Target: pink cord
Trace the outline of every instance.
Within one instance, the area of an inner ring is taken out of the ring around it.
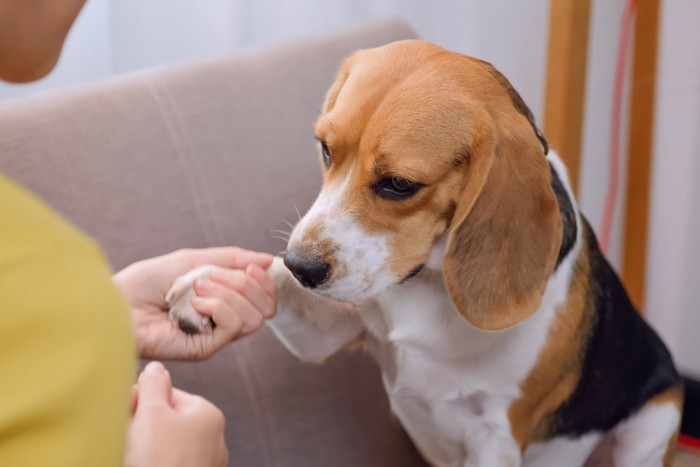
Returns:
[[[610,241],[613,217],[616,205],[619,181],[619,146],[620,142],[621,106],[624,78],[625,66],[629,49],[629,38],[637,0],[628,0],[622,16],[615,71],[611,123],[609,169],[610,173],[604,209],[599,238],[602,251],[607,253]]]

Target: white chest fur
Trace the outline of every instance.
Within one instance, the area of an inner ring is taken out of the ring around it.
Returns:
[[[369,350],[374,353],[382,369],[384,384],[394,412],[427,459],[437,466],[465,465],[466,453],[470,452],[468,465],[518,465],[519,449],[512,438],[507,409],[513,400],[519,396],[521,383],[535,363],[542,348],[557,305],[564,300],[568,277],[552,277],[539,310],[527,320],[505,331],[487,332],[476,329],[463,319],[450,300],[440,273],[427,269],[407,283],[392,288],[363,310],[362,319],[370,335]],[[499,458],[489,459],[489,452],[499,452]]]
[[[508,414],[511,403],[520,396],[520,386],[534,366],[543,347],[559,306],[565,302],[575,262],[580,248],[580,229],[576,229],[578,237],[574,247],[549,279],[539,308],[533,315],[511,328],[496,332],[481,331],[468,323],[454,307],[445,286],[442,273],[447,235],[435,243],[424,270],[404,284],[390,286],[379,295],[356,306],[333,302],[299,287],[278,258],[270,270],[279,287],[278,315],[268,323],[289,349],[302,360],[321,362],[351,343],[363,339],[381,367],[384,384],[394,412],[428,461],[437,466],[507,467],[520,465],[520,448],[513,439]],[[563,182],[568,187],[566,174],[557,156],[550,152],[549,159]]]

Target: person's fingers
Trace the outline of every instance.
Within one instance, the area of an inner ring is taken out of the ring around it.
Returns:
[[[181,403],[180,410],[194,415],[202,421],[213,428],[217,432],[223,433],[223,429],[225,425],[225,418],[223,412],[215,405],[204,397],[185,393],[180,401]]]
[[[177,388],[172,388],[172,394],[171,399],[173,408],[177,411],[181,411],[186,409],[196,403],[198,399],[201,399],[201,396],[197,396]]]
[[[139,376],[138,381],[138,404],[137,409],[145,406],[166,405],[170,405],[172,389],[172,385],[170,376],[162,363],[155,361],[149,362]]]
[[[250,264],[255,264],[263,268],[268,268],[271,264],[273,259],[272,255],[266,253],[247,250],[237,247],[216,247],[209,248],[186,250],[180,250],[180,253],[188,257],[186,261],[188,270],[204,264],[211,264],[223,267],[230,268],[243,269]]]
[[[246,269],[246,273],[255,279],[265,291],[271,302],[271,308],[262,310],[265,318],[270,318],[275,315],[277,299],[277,287],[273,278],[265,270],[254,264],[250,264]]]
[[[226,303],[228,304],[228,309],[223,307],[219,310],[216,310],[212,316],[213,321],[215,322],[226,314],[229,314],[229,310],[232,310],[240,316],[243,322],[241,333],[246,335],[255,331],[260,328],[264,320],[264,317],[260,310],[254,305],[244,296],[233,291],[230,298]]]
[[[227,305],[218,298],[212,297],[196,297],[192,299],[192,305],[197,312],[204,316],[211,318],[214,322],[215,326],[212,332],[216,347],[222,345],[222,339],[227,342],[236,338],[242,331],[244,323],[242,317],[237,313],[232,311],[221,313],[221,308],[227,308]]]
[[[270,317],[274,313],[275,303],[274,299],[270,296],[259,282],[249,273],[238,270],[228,270],[223,268],[212,271],[211,280],[205,279],[200,279],[195,282],[195,290],[199,296],[216,296],[225,300],[232,299],[228,291],[233,290],[244,296],[260,313],[265,318]],[[250,265],[249,268],[256,268],[256,266]],[[258,267],[257,271],[262,271]]]
[[[198,417],[205,419],[208,424],[212,424],[215,427],[221,427],[222,431],[225,424],[225,418],[223,412],[215,405],[204,397],[186,392],[173,387],[172,397],[173,403],[173,407],[177,412],[194,414]]]
[[[239,334],[247,334],[259,328],[264,320],[262,313],[255,308],[247,299],[235,291],[221,286],[220,287],[220,296],[202,297],[196,297],[192,300],[192,304],[196,311],[203,315],[211,318],[216,325],[215,330],[219,329],[229,331],[225,333],[232,339]]]

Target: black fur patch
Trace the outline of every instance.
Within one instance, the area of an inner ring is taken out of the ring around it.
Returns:
[[[591,275],[594,282],[592,301],[594,312],[591,331],[582,360],[582,373],[576,388],[568,400],[555,411],[550,420],[550,435],[577,437],[593,431],[607,431],[642,407],[650,398],[673,386],[680,384],[680,380],[669,353],[664,344],[634,308],[618,277],[600,251],[595,237],[588,223],[582,218],[582,227],[591,263]]]
[[[190,335],[197,334],[201,331],[199,329],[195,324],[188,320],[183,318],[178,320],[178,326],[184,333]]]
[[[559,176],[550,163],[551,181],[551,185],[557,199],[562,223],[562,240],[557,260],[556,266],[558,267],[562,261],[573,247],[576,240],[577,232],[577,228],[575,212],[568,194]]]
[[[700,439],[700,381],[690,379],[686,378],[684,382],[685,384],[685,396],[683,410],[683,417],[681,429],[684,434]]]

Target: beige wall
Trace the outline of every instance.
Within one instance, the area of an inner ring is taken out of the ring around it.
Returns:
[[[700,379],[700,29],[697,24],[700,19],[700,2],[693,0],[670,0],[662,2],[654,142],[653,180],[651,215],[651,230],[647,277],[647,302],[649,317],[670,344],[680,368]]]
[[[581,170],[579,201],[581,208],[596,232],[600,229],[607,191],[612,97],[614,76],[620,21],[626,0],[594,0],[591,7],[585,101],[582,145]],[[625,186],[624,174],[626,147],[626,134],[627,112],[623,112],[620,154],[621,158],[621,176],[615,213],[614,217],[608,257],[618,272],[622,263],[622,233],[621,224],[623,217]],[[627,94],[625,92],[622,109],[627,109]],[[629,77],[629,63],[627,74]]]

